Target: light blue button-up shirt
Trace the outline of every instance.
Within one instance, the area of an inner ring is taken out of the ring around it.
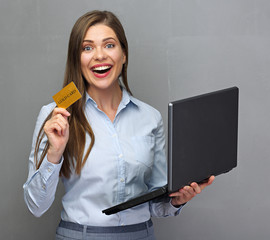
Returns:
[[[152,216],[161,217],[177,215],[181,209],[173,207],[167,197],[158,202],[148,202],[121,212],[108,216],[102,213],[102,210],[130,199],[159,187],[164,186],[167,182],[167,170],[165,150],[165,139],[162,118],[157,110],[133,97],[123,88],[123,96],[113,123],[97,106],[94,100],[88,94],[86,99],[85,114],[95,134],[95,143],[80,175],[76,175],[73,169],[70,179],[62,178],[66,193],[62,200],[63,209],[60,217],[66,221],[95,226],[114,226],[134,224],[146,221]],[[29,159],[29,176],[24,186],[24,197],[29,210],[36,216],[41,216],[52,204],[59,178],[59,173],[63,160],[58,164],[49,163],[46,157],[38,170],[35,169],[34,156],[35,142],[40,128],[45,119],[56,105],[52,103],[42,108],[38,117],[33,137],[32,148]],[[47,140],[45,137],[39,152],[41,152]],[[86,135],[86,147],[90,142],[90,137]]]

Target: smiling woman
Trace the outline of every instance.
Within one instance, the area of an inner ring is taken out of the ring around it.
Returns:
[[[57,108],[54,103],[48,104],[42,108],[38,117],[34,133],[32,148],[29,159],[29,175],[24,187],[24,197],[29,210],[36,216],[41,216],[51,205],[54,199],[60,175],[65,187],[66,192],[62,200],[63,209],[61,216],[61,220],[56,233],[56,239],[135,239],[155,240],[151,217],[164,217],[178,215],[184,203],[190,200],[206,186],[211,184],[212,180],[202,185],[194,183],[173,194],[172,198],[165,197],[156,201],[147,202],[138,206],[113,215],[104,215],[102,210],[154,189],[166,185],[167,178],[164,129],[161,115],[157,110],[133,97],[129,88],[127,80],[128,45],[123,27],[117,18],[113,13],[105,11],[94,11],[85,14],[77,20],[72,30],[70,37],[64,83],[64,87],[73,80],[83,97],[76,102],[67,109]]]

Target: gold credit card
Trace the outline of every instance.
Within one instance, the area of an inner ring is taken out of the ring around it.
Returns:
[[[71,82],[61,90],[53,96],[53,98],[58,107],[65,108],[65,109],[67,108],[78,100],[82,97],[80,93],[74,83],[75,82]]]

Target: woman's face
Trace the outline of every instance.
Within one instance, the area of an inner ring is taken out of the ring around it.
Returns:
[[[91,91],[113,89],[118,85],[118,78],[121,73],[123,65],[126,61],[126,57],[121,47],[121,45],[114,31],[109,27],[103,24],[96,24],[98,25],[91,26],[86,33],[83,43],[81,57],[81,69],[84,77],[89,84],[88,88],[88,92]]]

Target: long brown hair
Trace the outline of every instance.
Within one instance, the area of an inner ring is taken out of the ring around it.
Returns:
[[[71,172],[71,165],[75,170],[75,174],[80,174],[83,167],[90,153],[95,141],[95,137],[91,127],[84,113],[86,97],[87,82],[85,80],[82,74],[80,56],[81,58],[82,46],[83,40],[88,29],[93,25],[101,23],[111,28],[115,33],[126,56],[126,61],[122,68],[121,77],[122,82],[127,91],[131,94],[128,84],[127,79],[128,51],[128,45],[124,30],[121,23],[113,13],[106,11],[96,11],[88,12],[79,18],[74,25],[70,35],[68,51],[63,87],[73,81],[81,93],[83,97],[67,109],[71,114],[68,120],[70,127],[69,139],[63,154],[64,159],[60,174],[69,179]],[[37,170],[38,169],[47,153],[50,144],[47,142],[38,161],[38,154],[42,140],[46,136],[43,129],[46,121],[50,119],[52,115],[52,112],[45,120],[39,132],[36,143],[34,156]],[[91,141],[90,145],[89,145],[85,155],[83,157],[86,139],[86,134],[89,134]]]

